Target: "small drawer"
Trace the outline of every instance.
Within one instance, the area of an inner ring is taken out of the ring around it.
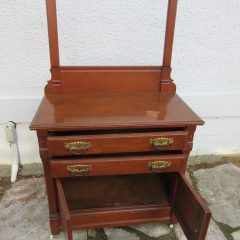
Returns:
[[[103,157],[87,159],[75,160],[68,159],[54,160],[50,161],[51,173],[52,177],[55,178],[63,177],[80,176],[114,175],[131,174],[145,173],[168,172],[178,172],[182,171],[185,165],[186,155],[182,154],[178,154],[174,155],[165,155],[161,156],[157,155],[139,156],[123,157],[108,157],[110,158]]]
[[[61,156],[73,155],[94,154],[118,153],[127,152],[146,152],[150,151],[173,150],[184,150],[186,146],[188,133],[187,131],[178,131],[174,132],[155,132],[139,133],[109,134],[89,135],[67,136],[49,136],[47,140],[49,153],[52,156]]]

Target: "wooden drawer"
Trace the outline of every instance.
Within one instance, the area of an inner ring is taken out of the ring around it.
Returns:
[[[103,157],[87,159],[75,160],[70,159],[52,160],[50,163],[51,172],[51,176],[55,178],[63,177],[80,176],[114,175],[129,174],[145,173],[162,172],[175,172],[182,171],[185,165],[186,155],[182,154],[178,154],[174,155],[165,155],[161,156],[157,155],[140,156],[122,157]]]
[[[60,220],[65,231],[68,240],[72,240],[72,229],[83,229],[116,226],[127,226],[132,224],[165,222],[170,224],[171,213],[175,214],[188,239],[195,240],[203,240],[205,237],[211,214],[203,201],[197,193],[189,183],[184,175],[179,173],[170,174],[170,182],[163,184],[161,177],[162,174],[146,174],[134,175],[90,177],[60,179],[56,179],[57,192],[60,211]],[[164,186],[166,184],[175,185],[174,201],[169,202],[168,197],[168,193]]]
[[[188,131],[177,131],[175,132],[153,132],[141,133],[109,134],[89,135],[67,136],[51,136],[47,138],[49,154],[52,156],[63,156],[81,154],[94,154],[111,153],[134,152],[160,151],[163,150],[184,150],[187,143],[187,139]]]

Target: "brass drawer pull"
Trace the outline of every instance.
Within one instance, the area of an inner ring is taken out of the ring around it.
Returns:
[[[170,167],[171,167],[172,163],[169,161],[153,161],[155,162],[150,162],[149,164],[149,168],[153,171],[155,171],[167,169]]]
[[[67,143],[65,145],[65,149],[69,151],[70,152],[75,153],[71,151],[85,151],[91,148],[91,146],[92,146],[90,142],[86,142],[78,141],[79,142],[75,142]]]
[[[67,170],[69,171],[71,175],[75,176],[79,176],[88,174],[91,171],[92,167],[91,165],[73,165],[71,166],[67,166]]]
[[[168,147],[170,147],[173,143],[173,138],[167,137],[162,137],[158,138],[150,139],[150,144],[156,149],[162,149]]]

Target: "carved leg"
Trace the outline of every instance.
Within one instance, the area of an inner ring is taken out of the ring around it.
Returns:
[[[60,230],[59,217],[57,203],[56,194],[56,190],[54,181],[50,176],[50,167],[48,154],[47,141],[47,132],[45,131],[38,131],[37,133],[39,144],[40,155],[43,165],[44,172],[46,185],[48,201],[49,210],[49,214],[50,226],[52,235],[60,234]]]

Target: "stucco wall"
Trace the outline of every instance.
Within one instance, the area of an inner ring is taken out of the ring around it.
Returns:
[[[240,152],[240,96],[239,92],[240,86],[240,1],[236,0],[229,1],[221,0],[205,0],[199,1],[189,0],[185,1],[179,0],[173,58],[172,66],[173,70],[172,75],[177,85],[177,91],[206,122],[206,126],[198,129],[193,153],[203,154],[208,153],[235,153]],[[89,1],[81,0],[58,0],[61,63],[67,65],[161,65],[163,37],[163,21],[165,14],[158,14],[166,8],[166,0],[125,0],[121,1],[113,0],[93,0]],[[36,159],[36,150],[29,152],[31,141],[35,141],[33,135],[28,132],[27,125],[31,120],[43,93],[43,89],[46,82],[50,77],[49,70],[49,60],[45,4],[45,0],[23,0],[11,1],[1,0],[0,23],[0,119],[1,123],[11,120],[21,123],[26,123],[25,127],[19,128],[19,133],[22,137],[21,143],[26,149],[22,151],[28,161]],[[0,139],[0,149],[1,153],[0,162],[9,161],[7,156],[9,149],[5,142],[1,124]],[[71,7],[73,3],[78,4],[73,8]]]

